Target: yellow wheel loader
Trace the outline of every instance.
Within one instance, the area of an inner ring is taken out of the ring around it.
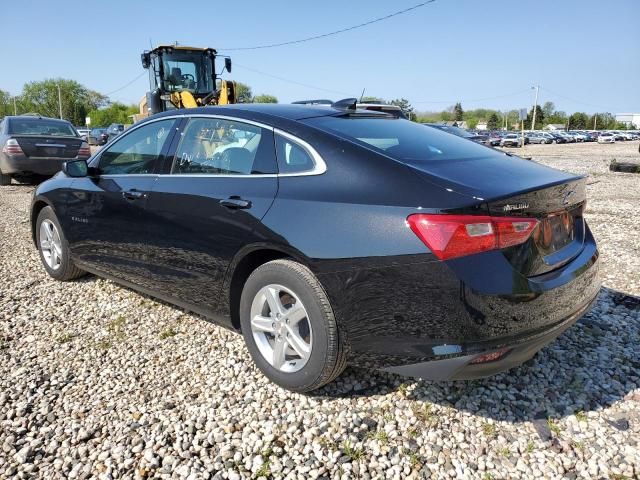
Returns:
[[[141,56],[142,66],[149,71],[149,78],[150,90],[140,102],[140,114],[135,116],[136,121],[149,115],[173,109],[191,108],[208,105],[223,105],[236,103],[236,84],[232,81],[222,80],[216,72],[216,60],[219,56],[214,48],[199,48],[175,45],[161,45],[151,50],[143,52]],[[223,71],[231,72],[232,63],[230,57],[224,56],[224,64]]]

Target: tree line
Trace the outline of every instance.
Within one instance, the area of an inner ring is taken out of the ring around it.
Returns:
[[[503,128],[512,129],[519,127],[519,112],[515,109],[504,111],[482,108],[464,111],[460,102],[440,112],[416,112],[417,121],[435,123],[446,121],[465,121],[468,128],[475,129],[479,123],[484,122],[489,130],[495,130]],[[627,128],[626,124],[616,121],[615,116],[608,112],[589,114],[582,112],[575,112],[571,114],[557,110],[553,102],[549,101],[537,107],[535,114],[535,129],[539,130],[550,124],[563,125],[568,129],[623,130]],[[524,123],[524,129],[531,129],[533,124],[533,107],[531,107]]]
[[[59,78],[53,78],[40,81],[29,82],[24,85],[21,93],[14,97],[8,92],[0,89],[0,119],[7,115],[22,114],[37,114],[48,117],[66,119],[76,126],[84,126],[86,117],[91,117],[91,127],[105,127],[113,123],[127,124],[132,123],[131,115],[139,112],[138,105],[127,105],[120,102],[113,102],[105,95],[86,87],[75,80]],[[241,82],[237,82],[237,97],[240,102],[247,103],[277,103],[278,99],[274,95],[265,94],[253,95],[251,87]]]
[[[91,117],[91,127],[105,127],[112,123],[132,123],[131,116],[139,111],[139,107],[111,101],[107,96],[90,89],[71,79],[56,78],[26,83],[20,95],[13,97],[7,92],[0,89],[0,118],[7,115],[31,113],[51,117],[62,117],[77,126],[85,125],[85,117]],[[464,110],[460,102],[439,112],[417,112],[407,99],[401,98],[388,101],[380,97],[366,96],[359,99],[363,103],[380,103],[398,105],[409,119],[425,123],[435,123],[447,121],[465,121],[468,128],[475,129],[480,122],[485,122],[489,130],[501,129],[506,125],[509,130],[520,124],[518,110],[502,111],[484,108]],[[616,121],[614,115],[608,112],[592,114],[577,112],[570,114],[557,110],[553,102],[549,101],[536,108],[535,129],[541,129],[548,124],[560,124],[569,129],[626,129],[626,124]],[[239,103],[278,103],[277,97],[269,94],[254,95],[250,86],[236,81],[237,89],[236,93]],[[531,129],[533,121],[533,107],[524,122],[526,129]]]

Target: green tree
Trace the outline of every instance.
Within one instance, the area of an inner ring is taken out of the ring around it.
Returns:
[[[569,118],[569,129],[584,129],[588,128],[589,117],[586,113],[580,112],[574,112]]]
[[[473,117],[466,120],[467,126],[467,128],[471,129],[475,129],[476,128],[478,123],[479,123],[479,119],[475,117]]]
[[[500,128],[501,124],[500,118],[496,112],[494,112],[489,115],[487,122],[487,129],[490,130],[496,130]]]
[[[459,121],[464,119],[464,111],[462,107],[460,102],[459,102],[455,104],[453,108],[453,112],[454,120]]]
[[[106,127],[113,123],[128,124],[133,122],[130,116],[136,113],[139,113],[139,108],[133,104],[129,106],[116,102],[107,107],[90,111],[88,115],[91,119],[91,127]]]
[[[566,113],[563,111],[554,111],[550,116],[546,117],[546,124],[566,124],[568,118]]]
[[[10,93],[2,90],[0,90],[0,118],[9,115],[13,115],[14,111],[13,104],[13,98]]]
[[[254,97],[253,98],[253,102],[256,103],[278,103],[278,99],[275,96],[267,94],[261,94]]]
[[[75,125],[84,125],[86,115],[90,110],[94,110],[109,103],[107,97],[97,92],[88,89],[74,80],[59,78],[27,83],[23,88],[20,104],[22,112],[31,112],[51,117],[58,117],[60,113],[59,99],[61,104],[62,117]]]
[[[395,99],[389,102],[390,105],[395,105],[401,108],[404,113],[409,119],[413,119],[415,115],[414,114],[414,109],[411,105],[407,99],[402,98],[398,99]]]
[[[537,129],[541,129],[544,123],[545,116],[543,110],[539,108],[536,108],[536,121],[535,126]],[[528,113],[525,122],[525,129],[531,129],[532,125],[533,115],[533,106]]]
[[[588,129],[594,129],[594,122],[597,130],[608,130],[616,128],[616,122],[615,117],[610,113],[606,112],[604,113],[597,113],[593,115],[589,118],[588,125]]]
[[[252,103],[253,97],[251,87],[245,84],[240,82],[236,82],[236,98],[238,103]]]
[[[542,113],[543,111],[544,117],[550,117],[555,111],[555,106],[553,102],[549,101],[547,101],[542,105],[541,109]]]

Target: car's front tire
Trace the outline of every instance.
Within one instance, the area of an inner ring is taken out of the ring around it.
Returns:
[[[269,262],[257,268],[248,278],[243,289],[240,305],[240,315],[241,327],[248,350],[259,369],[273,382],[292,391],[307,392],[317,389],[337,378],[346,366],[346,353],[328,297],[318,280],[308,268],[297,262],[282,259]]]
[[[42,263],[49,275],[54,278],[61,281],[69,281],[84,275],[84,271],[76,267],[71,258],[68,244],[58,220],[52,208],[48,206],[42,209],[39,213],[36,222],[36,240],[38,249]]]

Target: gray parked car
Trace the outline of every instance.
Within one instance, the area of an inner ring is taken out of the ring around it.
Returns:
[[[49,176],[58,172],[61,168],[63,162],[72,159],[86,159],[90,157],[90,150],[88,144],[81,139],[72,124],[68,121],[37,116],[28,116],[7,116],[0,123],[0,185],[10,185],[12,177],[38,175]]]

